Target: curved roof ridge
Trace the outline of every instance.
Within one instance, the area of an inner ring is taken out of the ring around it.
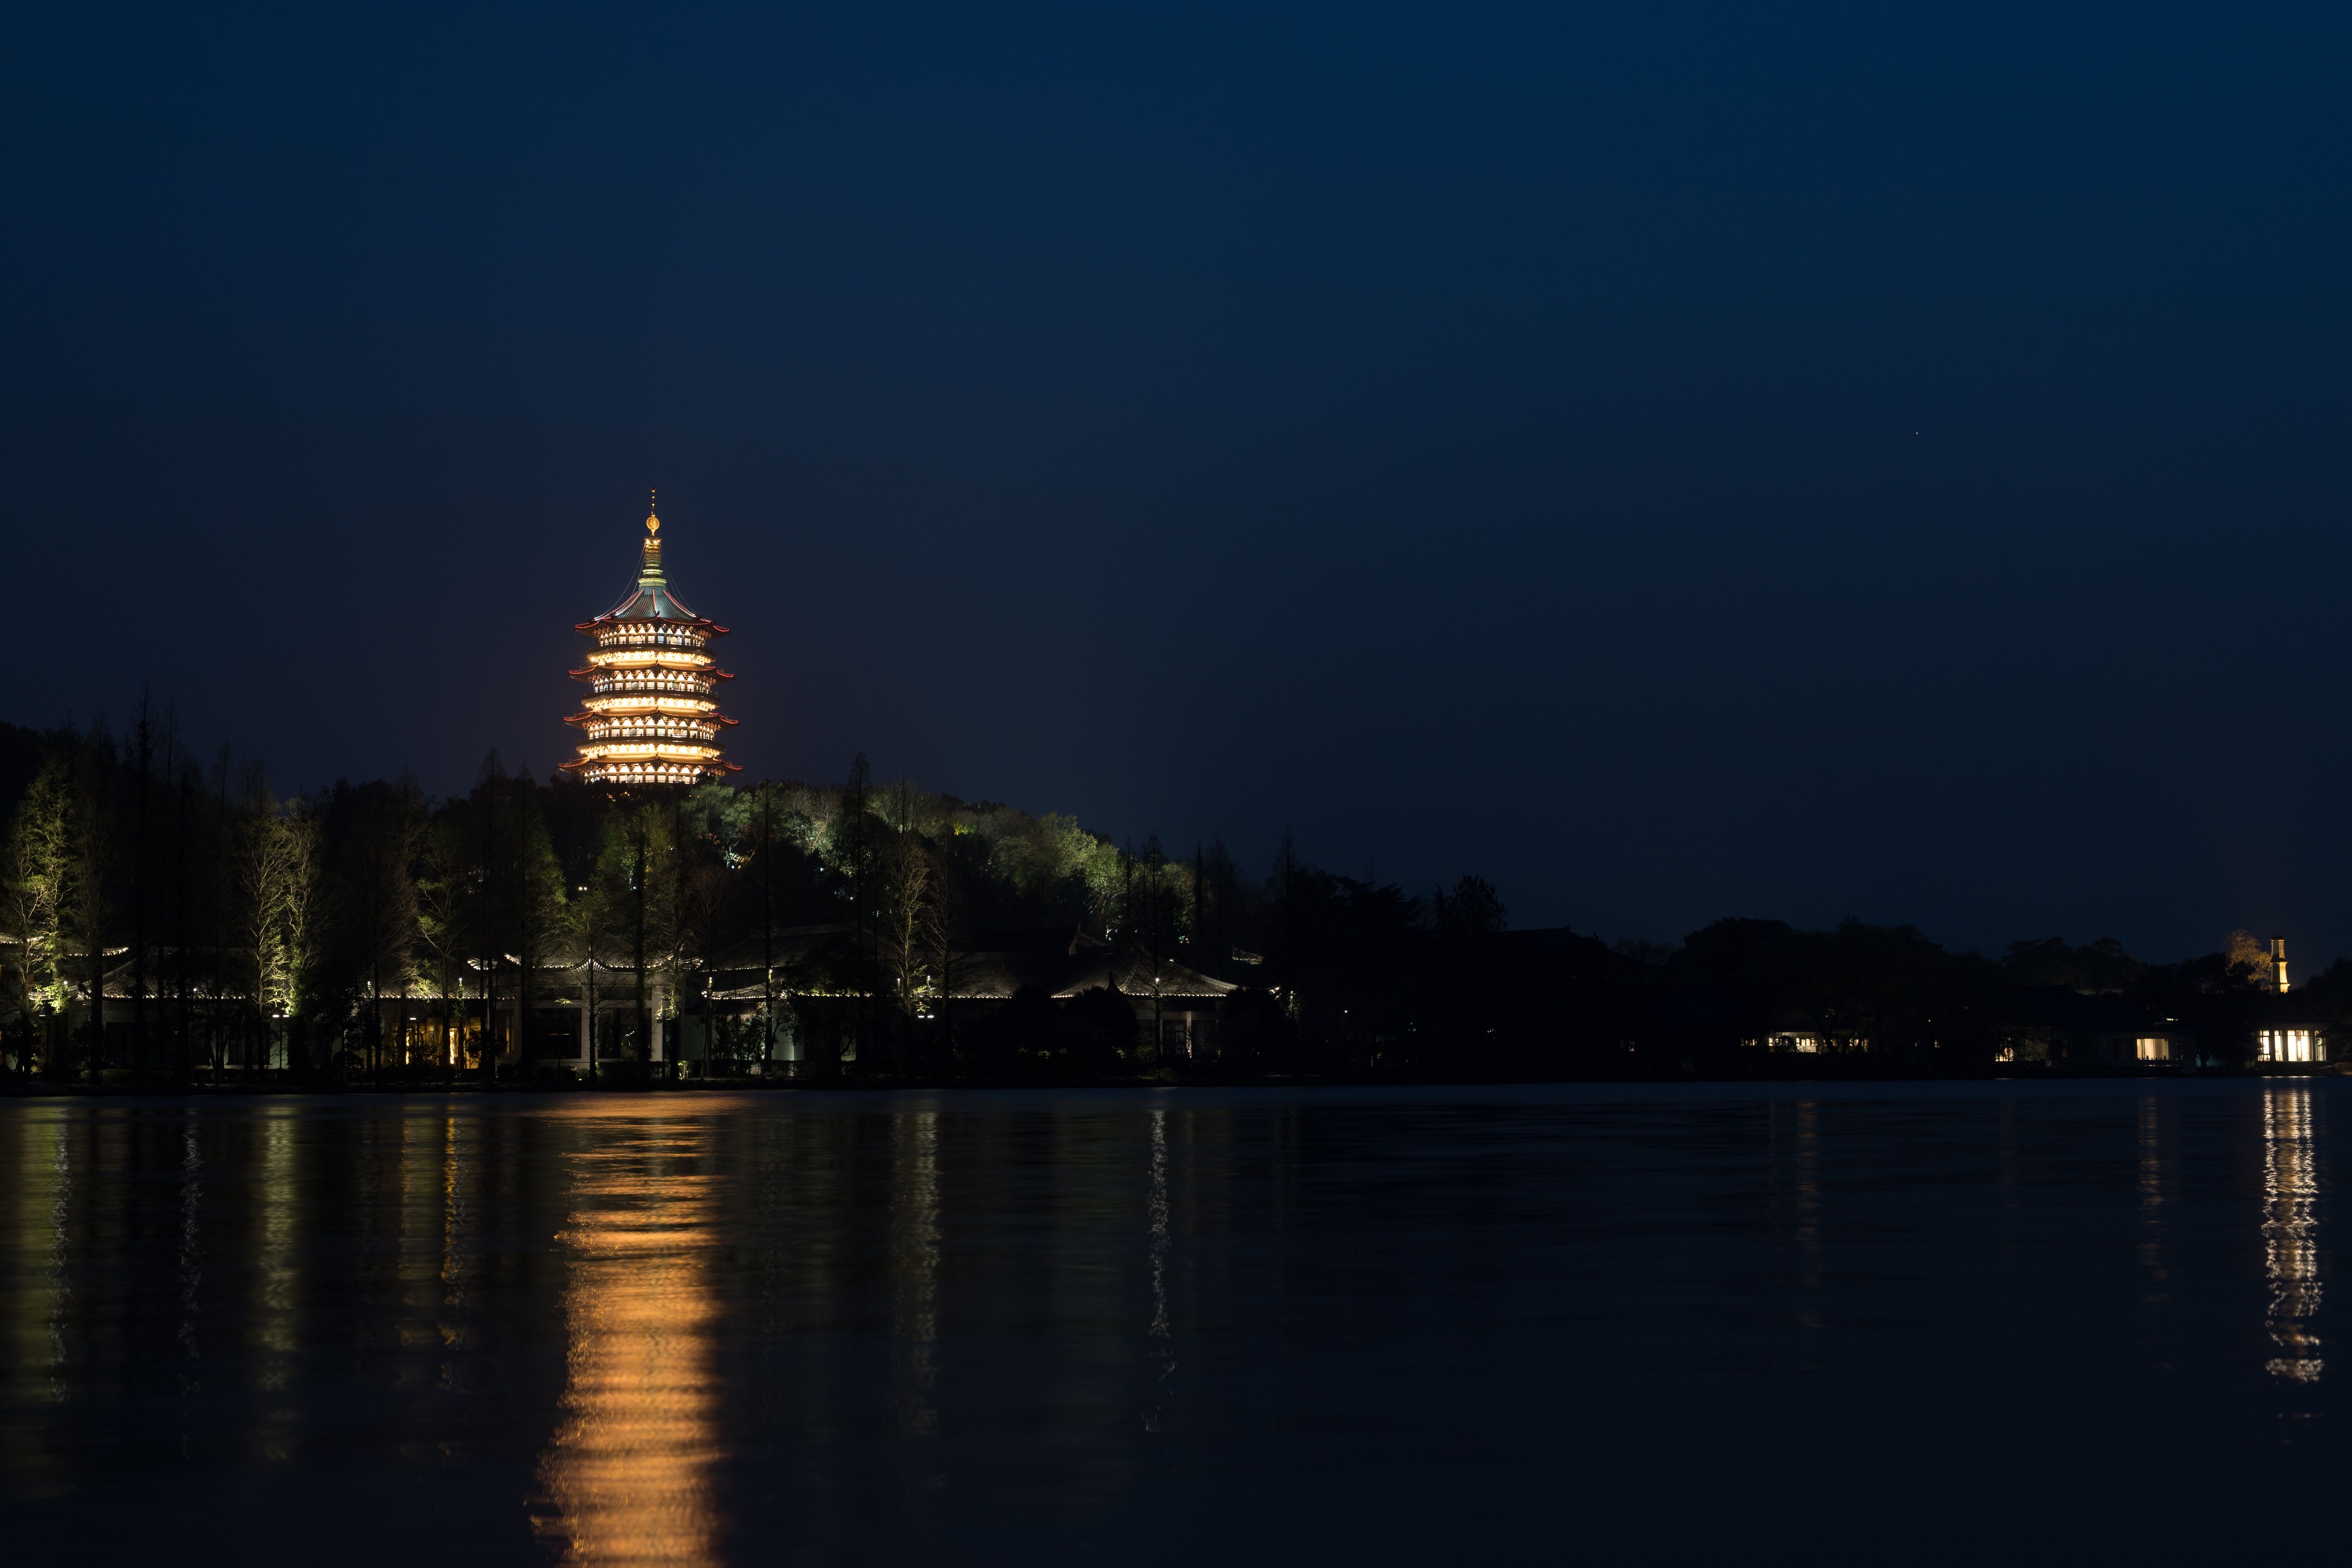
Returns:
[[[615,620],[665,620],[709,627],[715,636],[726,630],[695,613],[665,583],[642,581],[604,614],[579,626],[583,629]]]

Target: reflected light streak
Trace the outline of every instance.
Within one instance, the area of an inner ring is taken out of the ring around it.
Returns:
[[[617,1125],[599,1121],[585,1129],[584,1146],[565,1152],[572,1206],[559,1243],[570,1258],[565,1306],[570,1344],[562,1419],[540,1466],[545,1498],[534,1528],[562,1544],[566,1563],[701,1564],[718,1563],[712,1472],[720,1455],[716,1428],[718,1396],[713,1340],[719,1320],[710,1275],[714,1181],[699,1168],[709,1153],[710,1130],[694,1121]]]
[[[939,1416],[931,1400],[937,1376],[938,1285],[940,1247],[939,1112],[926,1110],[903,1114],[894,1120],[893,1248],[896,1269],[897,1334],[907,1346],[901,1363],[898,1405],[903,1433],[911,1436],[936,1436]]]
[[[0,1481],[8,1482],[11,1500],[56,1489],[72,1456],[51,1437],[58,1407],[70,1402],[72,1368],[68,1356],[70,1228],[68,1195],[72,1169],[63,1107],[36,1105],[17,1110],[0,1124],[0,1176],[8,1185],[0,1194]]]
[[[197,1320],[201,1315],[200,1295],[204,1258],[201,1237],[202,1162],[197,1123],[192,1107],[183,1131],[180,1245],[177,1255],[179,1321],[175,1338],[181,1348],[184,1364],[180,1375],[180,1389],[184,1395],[195,1392],[199,1386],[192,1363],[198,1361]],[[185,1458],[185,1436],[183,1432],[183,1455]]]
[[[55,1121],[50,1223],[51,1248],[47,1276],[49,1309],[47,1319],[52,1401],[62,1405],[68,1398],[65,1374],[68,1354],[64,1330],[73,1289],[68,1265],[71,1246],[70,1212],[73,1179],[69,1129],[62,1114]]]
[[[1145,1415],[1145,1430],[1159,1431],[1175,1365],[1171,1343],[1165,1269],[1170,1241],[1170,1203],[1168,1146],[1165,1109],[1154,1109],[1150,1113],[1150,1159],[1148,1211],[1150,1228],[1150,1268],[1153,1311],[1147,1333],[1156,1343],[1156,1358],[1159,1364],[1160,1401]]]
[[[1817,1101],[1800,1101],[1795,1108],[1797,1177],[1794,1185],[1796,1221],[1795,1235],[1801,1260],[1800,1289],[1805,1301],[1798,1312],[1798,1323],[1811,1331],[1824,1328],[1820,1300],[1822,1291],[1821,1221],[1820,1156]]]
[[[252,1350],[253,1381],[258,1394],[255,1444],[266,1462],[283,1463],[293,1458],[300,1415],[292,1397],[296,1368],[300,1258],[297,1183],[296,1110],[287,1107],[266,1113],[260,1123],[259,1209],[247,1336]]]
[[[2323,1372],[2319,1338],[2307,1329],[2321,1302],[2315,1208],[2318,1190],[2310,1092],[2302,1087],[2268,1089],[2264,1097],[2264,1216],[2263,1226],[2270,1298],[2265,1327],[2283,1353],[2265,1363],[2270,1373],[2301,1382],[2316,1382]]]
[[[459,1268],[468,1210],[461,1176],[467,1168],[462,1159],[467,1133],[460,1130],[475,1127],[478,1118],[462,1122],[454,1116],[444,1116],[441,1214],[442,1230],[437,1277],[440,1287],[438,1330],[444,1352],[456,1348],[460,1339],[462,1321],[467,1304],[465,1281]],[[440,1366],[440,1384],[447,1387],[452,1363],[445,1358]]]
[[[1165,1110],[1156,1109],[1150,1112],[1151,1145],[1149,1214],[1150,1235],[1150,1274],[1154,1310],[1149,1331],[1152,1337],[1165,1339],[1170,1334],[1165,1273],[1169,1237],[1168,1151]]]

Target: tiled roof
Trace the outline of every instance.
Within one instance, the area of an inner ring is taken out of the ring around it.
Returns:
[[[641,580],[614,607],[596,619],[602,621],[650,619],[687,623],[698,623],[703,619],[681,602],[665,582]]]

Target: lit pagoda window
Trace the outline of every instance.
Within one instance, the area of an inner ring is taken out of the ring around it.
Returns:
[[[576,628],[594,641],[588,668],[572,672],[590,689],[580,711],[566,717],[584,732],[577,758],[562,765],[589,783],[694,783],[740,770],[722,758],[718,733],[736,721],[718,712],[717,684],[733,677],[717,668],[707,645],[728,630],[691,612],[669,588],[663,569],[658,515],[646,520],[637,585],[613,610]]]

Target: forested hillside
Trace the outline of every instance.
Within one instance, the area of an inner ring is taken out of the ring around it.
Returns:
[[[453,1016],[507,974],[527,1010],[535,976],[593,952],[601,964],[671,977],[665,1005],[679,1009],[751,940],[797,932],[803,992],[858,1001],[849,1033],[791,1071],[805,1080],[1041,1081],[1144,1077],[1559,1078],[1771,1071],[1982,1072],[1993,1068],[2023,998],[2060,987],[2190,1022],[2214,1061],[2247,1056],[2261,954],[2242,950],[2170,965],[2141,964],[2113,943],[2018,942],[2000,960],[1948,952],[1908,927],[1803,931],[1774,920],[1725,919],[1669,948],[1549,930],[1513,931],[1493,886],[1473,875],[1429,894],[1328,872],[1285,849],[1264,876],[1247,875],[1219,845],[1116,844],[1069,818],[872,780],[861,757],[839,784],[775,782],[627,793],[508,773],[492,755],[467,794],[435,801],[410,781],[372,780],[281,795],[258,766],[191,753],[151,714],[121,734],[0,728],[5,843],[0,1054],[16,1075],[81,1082],[96,1076],[88,998],[102,983],[110,1001],[102,1066],[131,1082],[196,1082],[229,1051],[216,1016],[240,1007],[286,1042],[283,1078],[296,1081],[393,1081],[466,1069],[453,1059],[425,1069],[384,1040],[384,998],[438,997]],[[951,1006],[960,953],[1054,930],[1233,984],[1208,1044],[1172,1057],[1117,993],[1071,1005]],[[2338,964],[2303,994],[2332,1017],[2352,1010],[2352,970]],[[1768,1060],[1775,1037],[1818,1042],[1816,1061]],[[186,1023],[191,997],[213,1007],[202,1029]]]

